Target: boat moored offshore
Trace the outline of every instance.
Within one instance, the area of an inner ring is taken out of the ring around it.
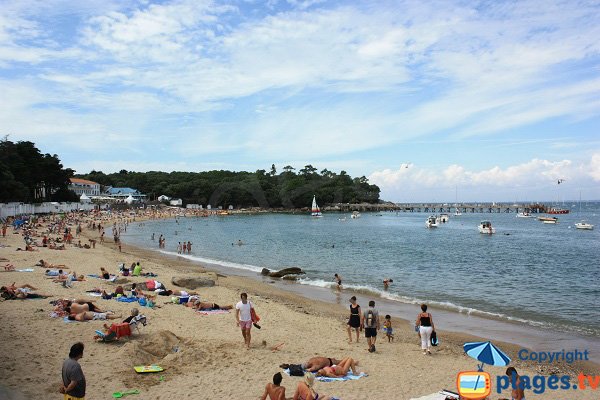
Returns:
[[[478,227],[479,232],[483,234],[495,234],[495,229],[492,225],[490,221],[484,220],[486,221],[481,221],[481,222]]]

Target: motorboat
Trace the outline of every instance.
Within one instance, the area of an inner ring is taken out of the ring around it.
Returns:
[[[426,221],[426,227],[429,228],[436,228],[438,227],[437,218],[434,216],[430,216]]]
[[[556,223],[558,219],[557,217],[550,217],[542,216],[537,218],[539,222],[540,221],[542,221],[544,223]]]
[[[521,212],[517,214],[516,217],[521,218],[532,218],[533,216],[528,212]]]
[[[582,220],[581,222],[575,223],[575,227],[578,229],[587,230],[592,230],[594,229],[594,225],[587,222],[588,221]]]
[[[437,219],[438,223],[444,223],[448,222],[449,218],[449,216],[448,214],[442,213],[442,215],[441,213]]]
[[[493,227],[492,226],[491,222],[486,220],[487,221],[481,221],[481,222],[478,227],[479,232],[483,234],[494,234],[495,232],[495,228]]]
[[[571,211],[568,209],[556,208],[554,207],[547,211],[548,214],[567,214]]]
[[[351,215],[352,220],[353,219],[357,219],[361,217],[361,214],[357,211],[353,211]]]
[[[458,207],[457,207],[453,215],[456,216],[462,216],[462,213]]]

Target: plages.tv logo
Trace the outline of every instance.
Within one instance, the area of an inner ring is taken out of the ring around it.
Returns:
[[[478,400],[483,399],[490,395],[492,390],[491,383],[491,377],[487,372],[479,371],[461,371],[457,376],[457,389],[460,396],[465,399],[474,400]]]
[[[461,398],[472,400],[479,400],[484,399],[491,394],[492,388],[491,377],[489,373],[483,371],[484,364],[495,366],[506,366],[511,362],[510,358],[489,341],[487,342],[468,342],[463,345],[465,353],[479,362],[477,371],[463,371],[458,373],[456,381],[457,390]]]

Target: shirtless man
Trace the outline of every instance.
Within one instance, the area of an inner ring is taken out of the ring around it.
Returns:
[[[336,365],[341,361],[334,358],[330,358],[318,356],[310,358],[307,362],[302,365],[305,370],[311,372],[315,372],[320,370],[326,367],[330,367]]]
[[[198,310],[229,310],[233,309],[233,305],[221,306],[215,303],[197,301],[197,302],[194,303],[192,307]]]
[[[120,319],[122,315],[116,315],[111,312],[102,313],[87,311],[79,313],[71,313],[68,317],[69,320],[80,321],[80,322],[92,320],[103,320]]]
[[[285,388],[281,386],[282,377],[281,373],[276,373],[273,377],[273,383],[268,383],[265,388],[263,395],[261,396],[261,400],[267,400],[267,395],[270,400],[285,400]]]
[[[91,312],[102,313],[103,311],[97,306],[92,302],[86,302],[82,304],[74,302],[70,303],[72,304],[67,304],[65,311],[71,314],[79,314],[85,312]]]

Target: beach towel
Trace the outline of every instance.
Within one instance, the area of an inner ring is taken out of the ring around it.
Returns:
[[[74,320],[69,320],[68,317],[69,316],[65,316],[63,319],[64,324],[65,323],[68,323],[79,322]]]
[[[200,310],[202,311],[197,311],[198,314],[203,315],[208,315],[223,314],[227,314],[231,311],[227,310]]]
[[[23,269],[17,269],[17,272],[34,272],[34,269],[32,268],[27,268]]]
[[[460,396],[456,393],[449,391],[445,390],[441,390],[440,392],[435,393],[425,396],[417,398],[412,398],[409,400],[445,400],[448,396],[453,397],[458,400]]]
[[[138,300],[138,299],[134,297],[128,297],[122,296],[117,298],[117,301],[122,302],[130,303],[139,301]]]
[[[116,275],[110,275],[110,277],[109,279],[105,279],[100,276],[96,274],[88,274],[87,276],[92,278],[101,279],[107,281],[115,282],[114,281],[119,277]]]
[[[357,380],[368,375],[364,373],[360,373],[359,375],[353,375],[350,371],[346,376],[337,378],[324,377],[320,376],[314,378],[317,380],[323,382],[344,381],[353,380]]]
[[[353,375],[350,371],[346,376],[337,378],[324,377],[320,376],[315,376],[315,379],[322,382],[344,381],[353,380],[357,380],[363,377],[369,376],[365,373],[361,373],[358,375]],[[291,377],[289,367],[288,369],[285,369],[282,371]]]
[[[87,292],[88,297],[89,296],[96,297],[102,297],[102,294],[101,293],[91,292]]]

